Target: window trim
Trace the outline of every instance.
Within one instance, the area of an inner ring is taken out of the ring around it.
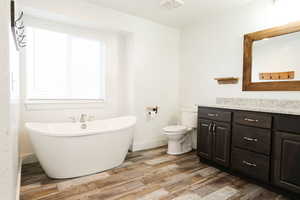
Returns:
[[[24,103],[25,108],[27,111],[31,111],[50,110],[55,110],[67,109],[71,109],[98,108],[103,108],[108,103],[104,100],[62,100],[58,100],[52,99],[54,100],[26,100]]]
[[[76,104],[87,103],[102,103],[106,101],[103,99],[26,99],[25,103],[28,104],[50,104],[67,103],[72,103]]]

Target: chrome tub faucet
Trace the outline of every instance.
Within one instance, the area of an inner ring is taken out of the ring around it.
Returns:
[[[85,114],[81,114],[80,117],[80,121],[79,119],[80,123],[85,123],[87,120],[87,115]]]
[[[80,120],[81,125],[81,129],[87,129],[87,124],[86,123],[87,119],[87,115],[85,114],[81,114],[80,118],[79,122]]]

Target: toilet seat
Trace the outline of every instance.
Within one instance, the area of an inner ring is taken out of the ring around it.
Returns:
[[[182,132],[187,130],[187,127],[180,125],[174,125],[172,126],[168,126],[163,129],[166,133],[171,134],[173,134],[182,133]]]

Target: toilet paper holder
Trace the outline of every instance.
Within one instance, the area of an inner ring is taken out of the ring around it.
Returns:
[[[146,108],[148,112],[148,114],[151,114],[153,112],[156,114],[158,114],[159,106],[156,106],[152,107],[146,107]]]

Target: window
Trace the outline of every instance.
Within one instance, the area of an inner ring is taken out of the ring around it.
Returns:
[[[84,38],[60,32],[56,32],[49,30],[32,27],[27,27],[27,33],[26,64],[26,100],[103,100],[105,96],[105,77],[104,73],[105,65],[105,44],[103,41]]]

